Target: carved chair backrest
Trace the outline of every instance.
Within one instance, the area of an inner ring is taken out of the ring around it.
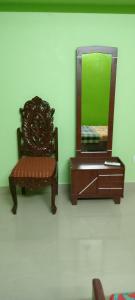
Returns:
[[[20,151],[21,155],[41,156],[48,155],[46,156],[51,156],[55,151],[54,136],[54,132],[53,117],[55,110],[50,108],[50,107],[49,103],[36,96],[31,100],[26,102],[22,110],[21,108],[20,111],[22,124],[21,131],[21,136]]]

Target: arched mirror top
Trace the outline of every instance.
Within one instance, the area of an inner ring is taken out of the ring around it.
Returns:
[[[76,148],[76,155],[79,156],[104,157],[105,158],[112,156],[112,145],[113,123],[114,108],[115,88],[116,75],[117,53],[117,48],[111,47],[93,46],[88,47],[81,47],[77,49],[77,118]]]

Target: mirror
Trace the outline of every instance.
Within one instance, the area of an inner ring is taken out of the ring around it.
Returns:
[[[112,145],[113,115],[114,106],[115,84],[116,70],[117,50],[116,48],[104,47],[82,47],[77,49],[77,154],[80,153],[89,154],[87,153],[104,154],[111,155]]]
[[[81,88],[82,92],[81,97],[82,101],[81,102],[81,151],[107,151],[108,129],[109,105],[110,88],[111,66],[111,62],[112,58],[110,54],[98,53],[92,53],[90,54],[82,54],[82,77],[81,84],[82,84]]]

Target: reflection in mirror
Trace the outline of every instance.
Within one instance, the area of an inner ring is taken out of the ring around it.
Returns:
[[[111,75],[112,55],[103,53],[95,52],[97,53],[90,53],[82,55],[82,60],[81,97],[82,101],[81,102],[81,151],[86,152],[93,151],[91,152],[102,151],[107,151],[108,131],[109,105],[110,101],[110,85]]]

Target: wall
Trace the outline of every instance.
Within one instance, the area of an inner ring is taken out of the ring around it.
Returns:
[[[69,180],[69,157],[73,156],[75,152],[75,63],[75,49],[80,46],[91,45],[102,45],[119,47],[118,62],[114,129],[113,154],[118,155],[122,158],[126,166],[126,181],[135,181],[135,164],[133,164],[133,155],[135,152],[134,115],[135,103],[135,88],[134,79],[135,57],[135,15],[109,14],[40,13],[4,13],[0,12],[0,109],[1,113],[0,118],[0,180],[0,186],[4,186],[8,185],[8,176],[11,169],[17,160],[16,129],[20,123],[18,108],[23,105],[25,101],[37,95],[47,100],[56,109],[55,118],[55,123],[59,129],[59,183],[67,183]]]

